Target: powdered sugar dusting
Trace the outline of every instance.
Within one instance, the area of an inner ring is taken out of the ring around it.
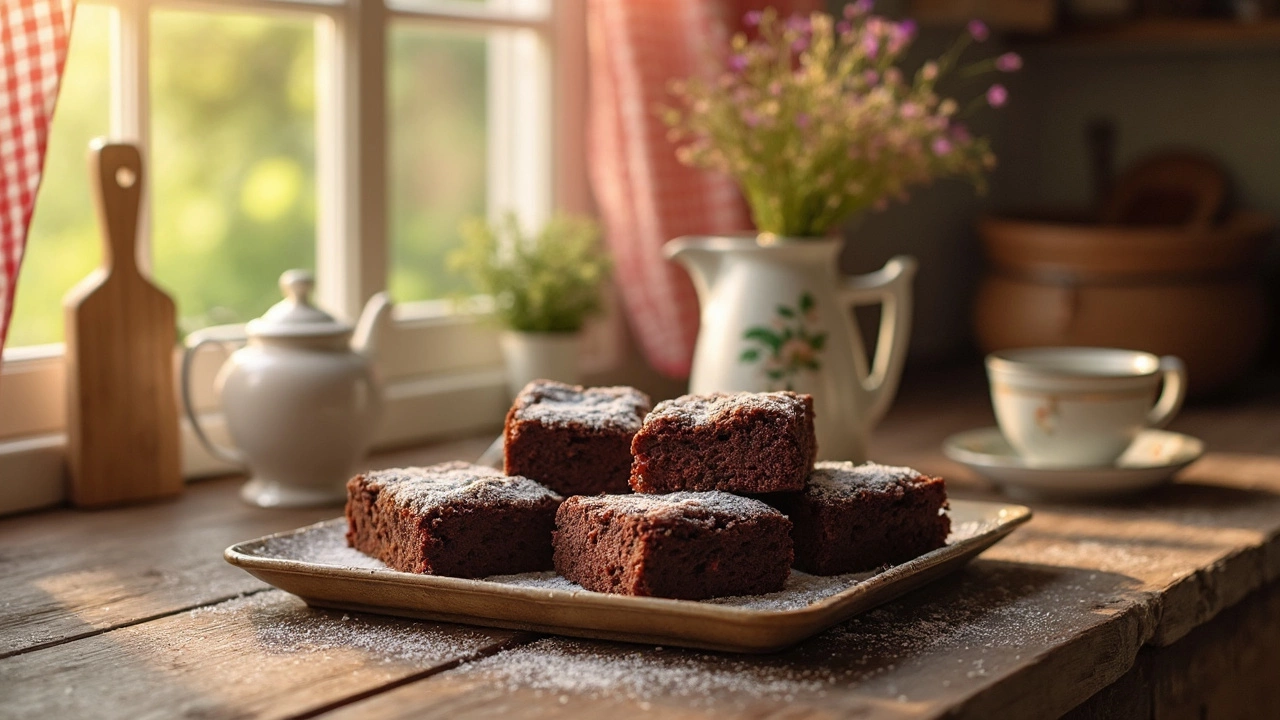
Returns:
[[[641,427],[642,421],[652,405],[648,396],[634,388],[622,386],[585,388],[552,381],[538,380],[526,386],[516,398],[514,419],[518,421],[531,421],[554,427],[584,427],[590,430],[609,430],[634,434]]]
[[[888,466],[869,462],[858,465],[847,461],[842,462],[825,461],[816,463],[808,479],[806,491],[810,496],[850,496],[864,490],[880,491],[898,485],[921,479],[926,476],[911,468]]]
[[[188,615],[196,617],[250,618],[261,649],[270,654],[320,653],[341,649],[355,649],[365,652],[372,662],[401,663],[421,667],[470,655],[494,643],[493,631],[309,608],[299,599],[278,591],[267,591],[192,610]]]
[[[656,518],[677,518],[708,513],[730,515],[736,518],[747,518],[781,515],[779,511],[758,500],[721,491],[690,492],[683,491],[666,494],[644,494],[580,496],[574,501],[590,508],[606,509],[631,515],[643,515]]]
[[[1063,575],[1051,570],[1029,570],[1022,565],[978,564],[929,593],[917,593],[862,614],[784,653],[758,656],[731,655],[673,648],[634,646],[564,638],[547,638],[464,666],[452,672],[482,681],[506,692],[533,691],[534,696],[557,695],[564,704],[575,698],[638,703],[641,709],[659,711],[673,707],[712,710],[707,716],[751,710],[752,717],[831,716],[847,714],[852,706],[842,703],[817,709],[804,705],[855,687],[860,698],[927,702],[950,689],[975,688],[1028,664],[1080,627],[1100,622],[1096,609],[1114,601],[1114,584],[1105,577],[1084,572]]]
[[[256,545],[247,548],[247,552],[255,556],[291,560],[329,567],[349,569],[377,570],[392,572],[383,562],[348,546],[345,535],[347,527],[345,520],[340,519],[317,524],[286,535],[269,538]]]
[[[736,413],[757,409],[787,417],[806,414],[806,396],[787,391],[765,393],[713,393],[698,395],[686,395],[658,403],[650,417],[675,420],[681,424],[692,426],[714,424],[724,421]]]
[[[833,671],[819,666],[774,663],[756,658],[662,648],[623,646],[562,638],[547,638],[463,666],[454,672],[465,677],[478,676],[509,692],[522,689],[534,690],[534,695],[560,694],[560,703],[569,701],[565,694],[610,700],[623,699],[641,702],[641,709],[658,709],[649,707],[648,702],[664,698],[678,698],[682,707],[742,710],[741,702],[765,698],[787,702],[802,694],[823,692],[835,679]]]
[[[465,502],[528,506],[542,503],[549,499],[559,501],[561,497],[532,479],[519,476],[506,476],[498,469],[462,462],[449,462],[431,466],[389,469],[370,472],[363,475],[367,489],[381,493],[397,506],[422,514],[431,508],[450,503]]]

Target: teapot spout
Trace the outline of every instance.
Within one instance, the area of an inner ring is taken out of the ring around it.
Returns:
[[[682,236],[666,243],[663,247],[664,256],[681,264],[690,275],[699,298],[705,302],[710,290],[716,283],[720,270],[723,252],[713,246],[712,238],[700,236]]]
[[[376,360],[378,345],[382,329],[390,315],[393,304],[389,294],[384,291],[376,294],[369,300],[363,310],[355,328],[351,343],[352,350],[367,358],[371,361]]]

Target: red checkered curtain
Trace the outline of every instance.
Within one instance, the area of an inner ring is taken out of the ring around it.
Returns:
[[[604,228],[616,262],[616,278],[633,331],[649,363],[664,374],[683,378],[689,374],[698,323],[698,302],[685,271],[662,258],[661,247],[668,240],[685,234],[708,234],[751,229],[749,215],[735,185],[726,177],[681,166],[656,108],[671,101],[666,88],[671,80],[717,70],[708,62],[740,24],[745,12],[773,5],[781,15],[820,9],[817,0],[785,0],[775,3],[741,0],[588,0],[588,29],[590,56],[589,171]]]
[[[0,0],[0,352],[7,336],[19,269],[41,175],[52,115],[66,58],[74,7],[72,0]]]

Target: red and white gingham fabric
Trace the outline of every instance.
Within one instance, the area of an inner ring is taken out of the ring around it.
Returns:
[[[52,115],[66,58],[73,14],[73,0],[0,0],[0,352],[7,337],[18,273],[41,175]]]
[[[588,0],[588,27],[590,60],[589,169],[605,232],[615,257],[619,287],[633,331],[649,363],[667,375],[682,377],[689,374],[698,323],[698,302],[685,270],[663,259],[660,248],[666,241],[682,235],[742,231],[752,226],[738,190],[729,178],[680,166],[656,108],[670,101],[668,82],[702,72],[717,43],[723,42],[748,10],[774,5],[781,15],[817,9],[822,3],[812,0]]]

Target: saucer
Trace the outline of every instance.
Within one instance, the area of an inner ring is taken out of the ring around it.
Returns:
[[[998,428],[989,427],[958,433],[943,441],[943,452],[949,458],[966,466],[1000,486],[1004,491],[1015,496],[1068,499],[1092,498],[1133,493],[1163,484],[1175,473],[1199,458],[1204,453],[1204,443],[1199,439],[1179,433],[1159,430],[1144,430],[1113,466],[1055,468],[1031,467],[1012,450]]]

